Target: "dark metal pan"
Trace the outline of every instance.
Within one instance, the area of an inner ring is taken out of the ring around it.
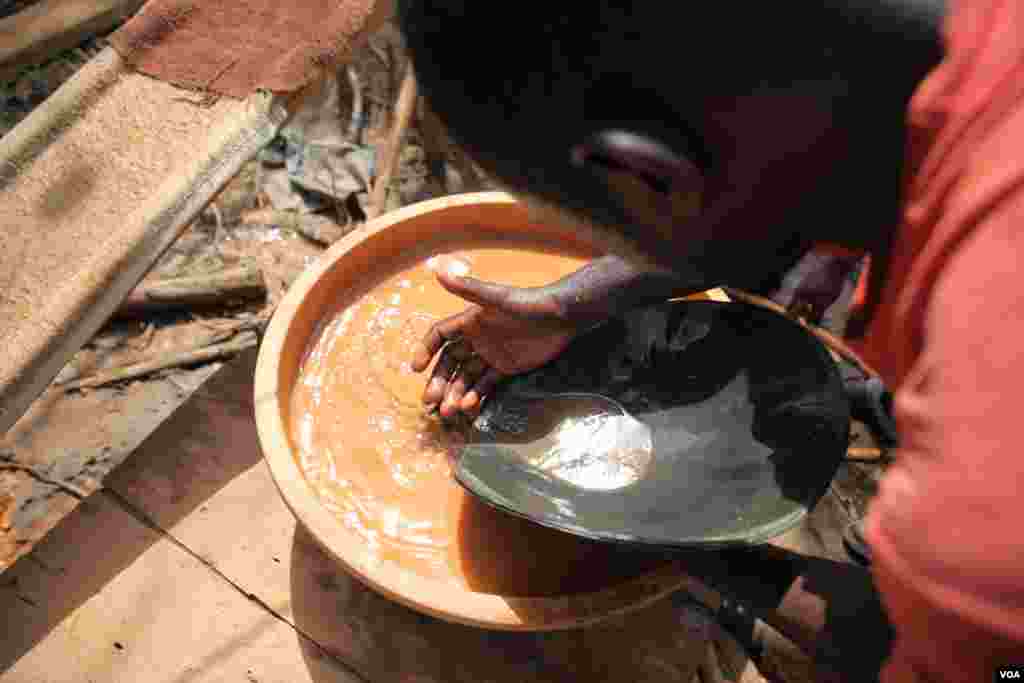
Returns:
[[[838,371],[825,347],[802,327],[783,316],[748,304],[697,301],[669,303],[634,312],[579,337],[560,358],[543,367],[505,382],[486,404],[454,469],[459,483],[491,505],[550,527],[596,540],[660,547],[712,547],[763,542],[795,526],[826,490],[848,446],[850,413]],[[607,449],[608,438],[624,438],[629,448]]]

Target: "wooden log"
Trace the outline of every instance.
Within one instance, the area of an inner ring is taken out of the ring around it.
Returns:
[[[117,312],[119,317],[136,317],[160,311],[222,304],[234,300],[258,300],[266,297],[267,288],[260,267],[253,261],[246,261],[235,267],[203,275],[162,280],[141,283],[121,305]]]
[[[17,75],[20,70],[41,62],[61,51],[74,47],[93,35],[107,32],[121,22],[129,18],[144,4],[145,0],[43,0],[13,15],[0,20],[0,82],[7,81]]]
[[[166,353],[147,361],[109,370],[63,385],[68,390],[97,387],[112,383],[134,379],[162,370],[174,367],[180,367],[209,362],[233,356],[257,345],[259,341],[259,335],[253,331],[246,331],[227,342],[204,347]]]

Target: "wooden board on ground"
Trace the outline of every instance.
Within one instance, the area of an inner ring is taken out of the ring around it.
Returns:
[[[133,517],[102,491],[77,509],[36,550],[0,580],[0,611],[4,636],[0,649],[0,682],[45,681],[52,683],[211,683],[230,680],[242,683],[363,683],[361,679],[259,603],[252,600],[171,539]]]
[[[105,483],[107,488],[91,496],[33,551],[0,578],[0,606],[6,638],[0,648],[0,683],[28,680],[165,682],[226,680],[343,683],[354,681],[433,683],[602,680],[691,681],[706,654],[713,627],[688,596],[680,593],[638,613],[613,619],[594,628],[543,634],[490,632],[441,622],[387,601],[348,576],[305,533],[281,501],[262,459],[253,422],[252,381],[256,353],[250,351],[223,368],[168,420]],[[780,543],[813,554],[831,555],[835,547],[809,522],[803,533]],[[748,667],[742,680],[758,680]],[[828,508],[819,523],[830,527]],[[732,672],[744,671],[733,656]]]
[[[22,69],[44,61],[59,52],[74,47],[92,35],[105,33],[130,17],[144,4],[146,0],[42,0],[13,15],[0,19],[0,82],[9,80]]]
[[[279,497],[260,454],[252,417],[252,377],[255,356],[247,355],[209,382],[169,420],[106,482],[111,495],[199,556],[225,578],[371,681],[471,682],[611,680],[689,681],[702,658],[710,624],[685,601],[669,601],[591,629],[545,634],[496,633],[440,622],[386,600],[352,579],[329,559],[300,528]]]
[[[224,99],[207,102],[174,87],[131,71],[114,51],[108,47],[0,141],[0,224],[5,228],[0,243],[0,344],[7,351],[0,360],[0,432],[7,430],[78,349],[101,327],[160,255],[204,206],[275,133],[289,114],[284,100],[257,94],[244,101]]]
[[[256,353],[250,351],[214,375],[105,482],[106,487],[69,515],[39,547],[0,578],[0,605],[10,637],[0,647],[0,682],[25,680],[182,681],[232,680],[341,682],[360,681],[414,681],[418,683],[611,680],[690,681],[705,658],[713,626],[683,593],[641,611],[589,629],[544,634],[494,633],[451,624],[424,616],[382,598],[348,576],[304,532],[282,502],[262,460],[253,420],[252,381]],[[780,544],[814,554],[831,555],[835,546],[810,523]],[[828,528],[829,508],[814,517]],[[758,680],[749,669],[743,680]]]
[[[0,572],[4,571],[20,557],[28,552],[66,515],[72,512],[80,502],[79,494],[90,494],[101,488],[106,477],[116,468],[207,379],[219,369],[218,363],[196,369],[177,372],[173,377],[134,383],[122,387],[101,389],[85,394],[66,395],[61,389],[52,389],[37,400],[29,411],[0,442],[0,517],[6,517],[6,523],[0,525]]]

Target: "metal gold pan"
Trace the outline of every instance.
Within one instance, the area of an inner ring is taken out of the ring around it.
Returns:
[[[697,301],[671,303],[629,314],[579,338],[556,362],[506,382],[486,405],[456,466],[458,482],[491,505],[553,528],[597,540],[665,547],[709,547],[762,542],[793,528],[824,494],[848,446],[849,410],[836,367],[822,344],[797,324],[778,314],[745,304]]]

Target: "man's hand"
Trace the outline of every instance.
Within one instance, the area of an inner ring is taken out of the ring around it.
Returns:
[[[442,417],[450,417],[459,412],[475,413],[483,399],[503,377],[528,371],[541,366],[559,355],[579,332],[632,309],[708,289],[702,279],[635,265],[611,254],[596,259],[574,273],[544,287],[516,288],[458,276],[450,270],[438,274],[438,280],[447,290],[474,304],[463,312],[434,324],[415,351],[412,367],[417,372],[425,371],[435,356],[441,354],[423,396],[425,404],[439,406]]]
[[[475,413],[483,400],[502,378],[537,368],[558,356],[569,344],[581,327],[562,317],[557,298],[549,288],[515,288],[441,272],[437,276],[442,287],[474,304],[462,312],[435,323],[417,346],[411,365],[417,373],[426,370],[435,356],[440,354],[423,395],[424,404],[438,406],[442,417],[448,418],[459,412]]]

